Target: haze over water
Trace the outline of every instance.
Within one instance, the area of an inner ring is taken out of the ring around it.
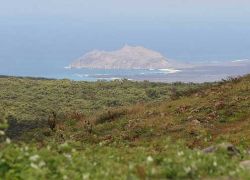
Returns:
[[[74,60],[85,53],[94,49],[107,50],[112,50],[121,48],[125,44],[138,45],[158,51],[168,58],[183,62],[203,62],[228,61],[240,59],[250,59],[250,7],[250,2],[242,0],[201,1],[195,0],[178,1],[162,0],[134,1],[106,0],[102,1],[92,0],[81,1],[77,0],[68,1],[64,0],[46,0],[39,2],[28,0],[21,1],[13,0],[1,2],[0,11],[0,74],[11,75],[60,77],[71,78],[63,68],[69,64]]]

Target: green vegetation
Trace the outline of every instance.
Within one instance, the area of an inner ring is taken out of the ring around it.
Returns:
[[[172,84],[122,81],[89,83],[85,82],[77,82],[66,80],[53,80],[24,78],[4,77],[0,78],[0,91],[1,121],[0,132],[6,132],[1,134],[0,153],[0,179],[117,179],[250,179],[250,151],[250,75],[239,78],[231,78],[222,82],[207,84],[190,84],[176,83]]]
[[[189,88],[194,90],[203,85],[176,83],[178,84],[151,83],[146,81],[141,83],[128,81],[128,80],[108,82],[103,81],[93,82],[78,82],[67,80],[54,80],[44,79],[26,78],[2,77],[0,80],[0,104],[5,110],[1,109],[0,111],[4,111],[9,114],[20,120],[30,120],[39,119],[43,120],[47,118],[48,114],[54,111],[58,113],[61,112],[81,112],[89,114],[97,110],[104,109],[108,107],[114,107],[130,105],[136,103],[166,100],[171,96],[171,89],[175,88],[179,91],[187,91]]]

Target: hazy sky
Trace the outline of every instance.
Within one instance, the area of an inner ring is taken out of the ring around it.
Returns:
[[[250,0],[41,0],[43,1],[35,0],[2,0],[0,8],[0,15],[3,17],[20,17],[24,16],[41,17],[50,17],[79,18],[89,21],[104,21],[108,19],[113,19],[117,20],[121,19],[136,19],[163,18],[175,19],[180,18],[189,19],[215,18],[219,20],[233,19],[234,20],[245,20],[249,19],[250,7]]]
[[[182,61],[200,61],[227,60],[243,58],[250,58],[250,0],[1,0],[0,7],[0,60],[1,66],[23,68],[24,66],[39,67],[56,64],[60,67],[69,63],[74,59],[93,49],[115,50],[119,48],[126,43],[134,45],[141,45],[158,51],[170,58]]]

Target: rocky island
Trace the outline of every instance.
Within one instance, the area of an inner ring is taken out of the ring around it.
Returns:
[[[107,51],[103,51],[95,50],[88,53],[73,62],[70,66],[70,68],[84,68],[107,69],[157,69],[172,68],[175,66],[170,61],[161,54],[158,52],[139,46],[133,46],[125,45],[124,47],[118,50],[109,52]]]

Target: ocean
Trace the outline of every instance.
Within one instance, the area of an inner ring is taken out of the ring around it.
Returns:
[[[107,70],[77,69],[71,70],[63,68],[74,60],[86,53],[94,49],[109,51],[121,48],[126,43],[130,45],[139,45],[160,52],[168,59],[176,60],[178,62],[202,63],[216,61],[233,61],[233,60],[250,58],[250,38],[249,34],[250,30],[250,24],[245,22],[222,22],[207,21],[191,22],[187,21],[179,22],[165,21],[132,22],[128,21],[124,22],[117,21],[113,22],[106,21],[102,23],[96,22],[95,23],[87,22],[77,19],[62,19],[26,18],[16,18],[0,19],[0,75],[22,76],[43,77],[61,79],[82,80],[86,81],[107,80],[119,79],[123,78],[140,81],[144,80],[166,82],[180,81],[187,82],[193,82],[216,81],[229,76],[243,75],[250,72],[249,65],[238,67],[221,66],[217,67],[206,66],[189,69],[177,69],[180,71],[164,70]]]
[[[53,67],[42,69],[26,68],[16,69],[13,71],[0,67],[0,75],[18,76],[33,77],[40,77],[56,79],[68,79],[78,81],[96,81],[101,80],[106,81],[110,81],[118,79],[127,79],[133,81],[142,81],[146,80],[154,82],[194,82],[199,83],[206,82],[219,81],[227,78],[233,76],[239,76],[244,75],[250,73],[250,63],[243,66],[204,66],[182,69],[158,69],[138,70],[140,69],[132,70],[119,70],[97,69],[70,69],[63,67],[51,68]]]

